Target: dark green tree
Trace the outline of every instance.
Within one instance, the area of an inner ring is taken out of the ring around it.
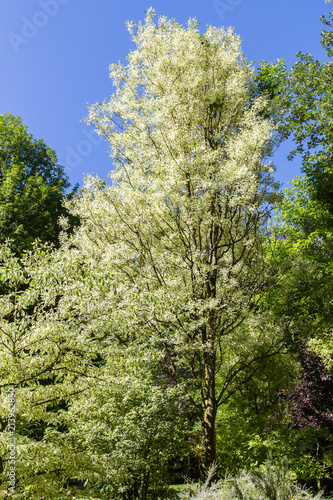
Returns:
[[[60,228],[58,220],[60,215],[66,214],[62,204],[65,194],[70,185],[68,178],[64,172],[64,167],[57,164],[57,159],[55,151],[46,146],[42,139],[34,139],[32,135],[28,133],[26,126],[22,124],[21,118],[8,113],[0,116],[0,243],[4,243],[7,238],[12,239],[11,247],[18,255],[24,250],[30,249],[33,242],[37,238],[43,242],[51,242],[57,246]]]

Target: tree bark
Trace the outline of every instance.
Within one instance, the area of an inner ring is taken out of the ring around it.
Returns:
[[[204,437],[204,447],[205,451],[203,467],[204,465],[204,473],[206,474],[210,466],[216,461],[215,424],[217,407],[216,409],[215,384],[215,370],[216,354],[214,348],[208,348],[208,349],[204,356],[205,370],[204,402],[204,411],[202,425]]]

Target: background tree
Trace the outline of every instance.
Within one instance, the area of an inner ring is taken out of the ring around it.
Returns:
[[[264,462],[271,451],[276,446],[272,435],[276,427],[276,422],[272,420],[272,416],[275,412],[279,401],[279,392],[283,389],[290,386],[291,382],[297,374],[293,357],[284,351],[280,354],[269,359],[263,360],[259,368],[252,378],[237,391],[229,400],[219,415],[217,426],[217,459],[220,464],[220,469],[224,474],[239,475],[244,469],[249,470]],[[276,459],[280,458],[284,453],[274,455]]]
[[[289,112],[286,119],[285,132],[293,136],[296,146],[289,159],[297,159],[297,154],[301,155],[303,178],[295,178],[292,190],[285,190],[284,200],[279,207],[278,223],[273,232],[276,263],[281,273],[280,287],[271,303],[273,310],[281,307],[278,314],[285,314],[293,324],[290,334],[290,341],[294,335],[301,335],[319,349],[322,357],[331,363],[332,342],[330,332],[332,324],[332,251],[333,247],[332,232],[333,223],[332,126],[332,65],[330,60],[332,56],[333,39],[331,31],[323,30],[321,43],[329,60],[323,63],[314,59],[310,54],[298,54],[298,60],[290,72],[287,82],[283,84],[283,88],[288,88]],[[328,18],[320,18],[327,26],[331,27],[332,14]]]
[[[204,439],[204,463],[207,468],[216,458],[215,427],[217,408],[253,375],[264,358],[280,350],[280,333],[278,328],[255,314],[255,304],[269,277],[264,261],[262,242],[265,227],[275,195],[269,167],[261,161],[270,151],[271,125],[261,112],[267,104],[261,97],[254,102],[250,90],[253,74],[240,49],[240,39],[231,32],[211,27],[201,36],[196,21],[190,21],[187,30],[162,16],[156,26],[153,22],[153,12],[149,11],[144,25],[128,25],[137,48],[129,54],[129,66],[111,65],[111,74],[116,91],[107,102],[91,106],[89,120],[108,141],[116,168],[112,176],[113,186],[109,187],[97,179],[87,179],[82,197],[73,203],[71,211],[82,220],[82,227],[71,241],[83,254],[99,260],[106,266],[116,287],[109,299],[121,320],[113,318],[113,330],[125,342],[141,342],[160,353],[168,362],[164,368],[175,384],[186,388],[202,424]],[[128,324],[137,326],[135,336],[128,338]],[[216,372],[222,373],[220,386],[216,380]]]
[[[307,177],[294,179],[292,189],[285,190],[283,203],[279,205],[279,214],[277,218],[277,223],[272,232],[273,250],[271,256],[280,272],[279,286],[273,291],[269,301],[269,307],[279,316],[283,315],[289,326],[288,342],[292,350],[294,339],[310,342],[313,348],[317,349],[321,356],[329,364],[331,363],[332,343],[330,332],[332,324],[332,254],[333,246],[331,229],[333,221],[331,212],[321,201],[317,200],[313,192],[312,182]]]
[[[331,442],[330,438],[332,422],[330,420],[332,401],[331,391],[332,343],[331,333],[332,323],[332,214],[323,201],[318,199],[314,191],[312,181],[307,177],[293,180],[293,188],[285,191],[283,200],[272,236],[274,240],[272,256],[280,272],[279,286],[271,290],[268,301],[270,310],[276,315],[283,317],[288,325],[286,340],[289,352],[294,356],[295,376],[285,385],[280,387],[280,396],[284,417],[279,416],[272,428],[276,430],[278,437],[272,440],[271,445],[289,457],[292,468],[300,480],[317,483],[318,487],[323,487],[323,480],[331,477]],[[311,348],[315,349],[319,355],[312,352]]]
[[[333,214],[333,174],[332,170],[333,156],[332,136],[333,130],[333,113],[332,109],[333,95],[332,85],[333,71],[331,59],[333,54],[333,35],[331,31],[324,29],[321,34],[321,44],[326,53],[327,63],[316,60],[309,54],[304,54],[300,52],[297,56],[298,60],[292,68],[289,79],[290,112],[287,121],[287,128],[293,135],[297,147],[291,154],[291,160],[298,153],[302,156],[302,170],[311,182],[313,196],[324,205]],[[322,16],[321,21],[330,29],[333,13],[327,18]]]
[[[292,69],[284,86],[288,90],[289,112],[286,121],[285,132],[292,135],[295,141],[295,148],[289,159],[296,159],[300,153],[304,177],[294,179],[292,189],[285,190],[271,235],[271,246],[268,252],[279,274],[278,286],[271,289],[267,297],[268,308],[275,316],[284,317],[287,325],[286,339],[289,350],[295,361],[295,378],[281,388],[281,393],[285,394],[282,405],[285,410],[285,420],[281,419],[271,427],[278,434],[269,441],[276,450],[289,456],[292,468],[300,479],[307,481],[317,479],[320,487],[323,479],[331,474],[330,441],[329,436],[331,424],[324,415],[330,413],[331,397],[328,389],[332,362],[332,251],[333,247],[332,234],[333,217],[332,204],[332,85],[332,33],[324,30],[322,34],[322,43],[329,61],[324,63],[317,61],[309,54],[298,53],[298,60]],[[332,15],[329,20],[321,18],[330,27]],[[317,357],[310,349],[316,349]]]
[[[320,489],[331,486],[332,468],[333,463],[332,456],[332,427],[333,423],[332,414],[333,399],[332,394],[332,369],[327,368],[320,357],[313,351],[308,348],[304,342],[298,342],[298,355],[293,357],[296,370],[294,380],[278,392],[279,402],[270,421],[271,430],[274,437],[271,443],[278,453],[282,453],[289,458],[290,468],[295,474],[299,481],[305,482]]]
[[[60,230],[58,218],[65,213],[62,204],[66,191],[70,185],[67,177],[64,173],[64,167],[58,165],[55,151],[46,146],[42,139],[34,139],[23,124],[20,118],[7,114],[0,116],[0,242],[2,243],[8,238],[12,239],[12,247],[18,253],[30,248],[34,240],[38,238],[43,242],[48,241],[58,245],[58,237]]]

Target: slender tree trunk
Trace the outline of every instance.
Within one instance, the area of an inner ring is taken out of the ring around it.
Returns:
[[[216,353],[215,348],[216,322],[215,311],[211,311],[209,315],[207,326],[204,332],[203,342],[204,348],[204,374],[205,378],[204,389],[204,413],[202,425],[204,436],[204,445],[205,451],[204,464],[205,474],[207,474],[208,469],[216,461],[215,421],[217,412],[215,390],[215,383]],[[210,236],[210,249],[208,263],[214,266],[212,273],[206,283],[206,290],[208,298],[215,298],[216,294],[216,280],[217,276],[215,267],[217,262],[216,247],[216,231],[212,228]],[[212,212],[215,213],[215,208],[213,205]]]
[[[210,348],[205,354],[204,358],[205,366],[205,375],[204,398],[204,412],[202,425],[204,436],[204,447],[205,451],[204,462],[204,471],[205,474],[216,458],[215,426],[216,413],[217,409],[216,407],[215,388],[215,368],[216,356],[214,348]]]
[[[317,477],[316,482],[317,480],[317,485],[318,491],[322,490],[324,486],[324,477]],[[321,456],[320,449],[320,444],[321,443],[317,442],[317,449],[316,453],[317,457],[316,457],[319,462],[320,459],[320,454]]]

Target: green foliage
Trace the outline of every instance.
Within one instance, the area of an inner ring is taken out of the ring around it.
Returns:
[[[318,350],[327,363],[330,363],[332,345],[329,332],[333,321],[331,304],[332,300],[332,290],[331,283],[333,276],[332,258],[333,252],[332,228],[333,219],[329,208],[324,206],[313,194],[313,185],[311,180],[306,177],[293,180],[293,189],[285,190],[283,202],[279,206],[279,212],[276,218],[276,224],[271,227],[270,243],[267,249],[268,257],[280,272],[279,286],[271,290],[267,297],[268,307],[278,316],[284,315],[288,328],[287,339],[291,346],[296,336],[298,340],[302,338],[311,342]]]
[[[91,362],[93,349],[87,345],[87,336],[82,329],[83,315],[79,320],[75,315],[71,285],[75,289],[81,269],[62,255],[51,254],[47,246],[39,248],[35,245],[33,251],[23,254],[21,258],[16,257],[7,244],[0,247],[2,293],[0,297],[0,354],[1,396],[0,403],[1,442],[2,484],[6,483],[8,471],[8,418],[7,395],[9,387],[14,387],[16,396],[16,431],[17,453],[16,467],[17,481],[17,497],[35,498],[35,494],[42,494],[45,486],[47,492],[60,485],[64,478],[61,473],[67,463],[71,478],[73,473],[75,460],[65,447],[49,447],[45,441],[47,435],[57,429],[66,430],[61,415],[72,395],[85,389],[89,375],[92,376],[94,368]]]
[[[203,485],[189,486],[188,491],[180,494],[180,498],[185,500],[189,499],[198,500],[304,500],[318,500],[323,498],[322,493],[314,495],[305,489],[299,487],[295,484],[295,480],[288,468],[288,463],[284,460],[277,462],[273,462],[270,458],[259,468],[254,469],[250,472],[243,472],[238,477],[230,478],[211,484],[215,472],[214,468],[211,469],[206,481]]]
[[[264,461],[271,446],[264,440],[268,441],[276,421],[272,418],[278,401],[277,391],[288,386],[295,375],[295,367],[292,357],[284,352],[269,359],[263,360],[258,369],[251,379],[235,393],[224,407],[222,412],[218,412],[217,423],[217,459],[220,465],[219,474],[237,474],[244,468],[250,469]]]
[[[131,343],[126,340],[126,334],[131,333],[129,327],[123,338],[117,336],[117,320],[110,324],[117,296],[113,294],[112,281],[106,268],[83,258],[66,248],[50,254],[47,247],[38,248],[35,244],[33,251],[17,258],[7,245],[1,247],[1,279],[4,292],[0,297],[0,355],[1,393],[0,422],[2,430],[0,443],[3,487],[6,482],[8,471],[8,427],[7,388],[14,386],[17,400],[16,417],[16,436],[18,453],[16,459],[16,498],[62,498],[69,495],[76,498],[86,498],[88,494],[98,498],[153,498],[166,495],[170,462],[175,465],[186,453],[185,438],[191,430],[184,413],[188,400],[180,390],[167,387],[157,378],[161,356],[153,352],[149,345]],[[111,298],[108,304],[103,300]]]
[[[314,429],[290,430],[291,415],[286,410],[276,423],[278,390],[289,389],[298,377],[293,355],[282,350],[287,345],[291,352],[295,338],[307,338],[329,359],[333,342],[326,340],[332,324],[332,276],[331,137],[331,92],[325,81],[332,77],[331,67],[302,54],[288,81],[284,62],[262,63],[256,74],[243,57],[238,36],[231,32],[210,27],[201,35],[196,21],[190,21],[186,29],[162,16],[155,26],[151,9],[144,24],[128,24],[137,48],[130,53],[127,66],[113,65],[111,69],[115,91],[110,100],[90,107],[89,119],[107,139],[116,164],[112,186],[90,176],[80,196],[66,205],[72,216],[81,218],[81,227],[56,251],[32,245],[36,236],[57,243],[61,201],[68,184],[52,150],[28,134],[20,119],[7,114],[0,121],[0,164],[1,242],[11,235],[12,242],[1,247],[0,346],[1,403],[0,408],[2,485],[8,470],[8,429],[6,399],[8,388],[14,385],[17,395],[18,499],[62,498],[138,500],[166,498],[174,470],[194,455],[204,463],[203,471],[217,458],[222,473],[239,473],[245,465],[251,472],[215,484],[216,470],[211,469],[205,482],[180,493],[181,498],[211,499],[282,500],[320,498],[296,487],[294,479],[320,480],[333,463],[331,446],[321,450]],[[269,165],[264,162],[273,146],[293,130],[307,177],[295,180],[293,190],[286,191],[268,241],[264,244],[266,225],[278,196]],[[272,447],[278,456],[287,456],[291,465],[267,463],[257,468]],[[322,39],[328,54],[332,55],[331,35],[325,32]],[[277,125],[290,103],[287,127]]]
[[[0,243],[4,243],[7,238],[12,239],[11,247],[19,254],[26,250],[31,248],[33,241],[37,238],[43,242],[48,241],[58,245],[58,238],[60,227],[58,222],[59,216],[65,214],[62,203],[66,191],[70,184],[62,166],[58,165],[55,152],[45,145],[44,141],[35,139],[29,133],[19,117],[14,117],[8,113],[0,117]]]
[[[112,370],[114,374],[112,379],[105,378],[105,383],[98,382],[98,387],[89,390],[80,398],[74,402],[68,413],[69,439],[77,452],[88,454],[90,458],[91,468],[98,473],[98,480],[85,469],[83,475],[89,478],[90,487],[104,498],[126,498],[145,499],[165,496],[170,478],[169,464],[171,460],[175,467],[178,461],[186,452],[184,445],[186,430],[189,431],[188,424],[181,417],[179,409],[183,396],[172,390],[166,392],[151,384],[143,372],[139,379],[120,366],[117,372],[113,363]]]
[[[331,355],[333,346],[331,337],[332,315],[332,258],[333,242],[332,238],[333,216],[332,129],[332,106],[333,96],[331,83],[333,78],[332,53],[332,31],[323,29],[321,43],[330,61],[323,62],[316,60],[309,54],[298,53],[298,60],[292,69],[289,78],[288,90],[290,98],[290,110],[286,122],[286,129],[293,134],[296,147],[289,157],[294,158],[298,152],[302,159],[302,170],[307,177],[294,180],[294,188],[285,192],[285,198],[279,209],[279,227],[275,228],[273,237],[279,238],[274,245],[274,257],[282,275],[280,289],[271,303],[272,308],[276,311],[281,306],[279,314],[286,314],[286,319],[290,324],[290,341],[295,333],[308,339],[326,361],[331,364]],[[332,12],[328,18],[320,18],[328,28],[332,28]]]
[[[284,118],[287,113],[289,105],[289,95],[287,91],[288,85],[288,76],[284,59],[280,59],[273,62],[261,61],[254,77],[251,89],[251,99],[256,99],[263,96],[266,100],[266,108],[260,113],[266,118],[273,120],[275,124],[275,130],[276,132],[272,146],[277,147],[288,135],[283,125]]]
[[[333,151],[332,147],[333,121],[332,103],[333,99],[332,81],[333,75],[333,68],[330,60],[323,63],[315,59],[309,54],[303,54],[299,52],[298,60],[292,69],[289,79],[290,111],[286,122],[287,128],[294,136],[296,147],[291,154],[291,159],[299,152],[302,158],[302,170],[307,176],[311,183],[314,197],[322,203],[333,214],[333,183],[332,160]],[[323,30],[321,43],[326,52],[329,60],[332,56],[332,35],[330,31]],[[331,28],[332,16],[331,12],[329,19],[321,18],[325,25]]]
[[[307,484],[323,490],[325,483],[325,478],[330,478],[330,453],[328,448],[327,454],[323,454],[317,440],[325,433],[319,433],[312,429],[291,430],[286,420],[281,419],[280,423],[276,422],[271,422],[271,427],[265,434],[254,436],[250,443],[253,455],[260,459],[259,463],[263,463],[263,458],[273,451],[275,457],[285,457],[288,462],[288,468],[295,479],[300,483]],[[330,438],[326,432],[326,443]],[[256,467],[256,462],[251,465]]]
[[[329,367],[332,363],[332,341],[331,334],[332,320],[332,252],[333,248],[332,231],[332,214],[328,206],[318,199],[311,178],[295,178],[293,188],[285,191],[283,201],[280,205],[275,224],[272,229],[268,251],[268,256],[275,265],[280,275],[278,286],[272,289],[266,296],[266,306],[273,314],[284,318],[286,325],[286,340],[289,350],[295,354],[295,360],[301,356],[300,347],[304,341],[311,345],[317,352]],[[295,428],[290,407],[288,412],[288,399],[281,403],[282,409],[278,423],[272,424],[279,436],[270,443],[289,458],[292,469],[301,481],[321,481],[321,478],[330,477],[331,472],[324,457],[325,451],[329,452],[331,445],[329,437],[330,429],[327,423],[320,428]],[[303,375],[303,381],[296,377],[294,383],[303,384],[299,392],[300,399],[294,398],[292,405],[293,414],[297,413],[297,404],[304,409],[307,403],[310,411],[316,411],[317,416],[326,411],[325,404],[319,407],[320,390],[316,385],[315,374],[310,371]],[[295,385],[290,383],[279,389],[286,389],[286,394],[292,389],[296,390]],[[329,395],[322,398],[330,406]],[[319,377],[326,377],[323,371]]]
[[[261,95],[267,96],[270,102],[283,98],[283,92],[286,81],[286,66],[283,59],[279,59],[273,63],[264,61],[261,61],[254,80],[254,96],[257,97]]]

